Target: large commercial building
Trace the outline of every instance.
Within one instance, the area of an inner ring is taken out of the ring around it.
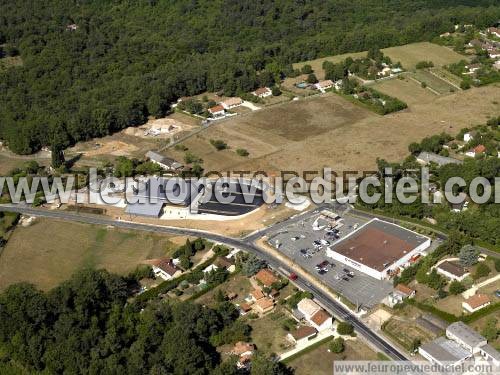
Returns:
[[[198,185],[191,180],[178,177],[165,178],[161,177],[150,177],[146,181],[142,181],[129,197],[131,201],[126,207],[125,212],[131,216],[138,216],[158,218],[169,208],[185,213],[226,216],[240,216],[251,212],[264,204],[264,193],[260,187],[252,186],[250,182],[237,180],[232,180],[219,185],[212,181],[206,181],[206,185]]]
[[[431,242],[430,238],[421,235],[395,224],[389,223],[375,218],[362,226],[331,247],[327,249],[326,255],[351,267],[377,279],[381,280],[389,278],[398,272],[400,267],[406,266],[412,258],[419,254],[429,247]]]

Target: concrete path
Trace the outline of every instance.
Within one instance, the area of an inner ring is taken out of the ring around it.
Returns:
[[[282,354],[279,356],[279,360],[281,361],[304,350],[320,341],[332,336],[334,336],[334,332],[332,330],[328,329],[318,333],[318,334],[315,338],[299,344],[297,345],[291,350]]]
[[[469,289],[463,292],[462,296],[466,299],[476,294],[477,290],[498,280],[500,280],[500,274],[497,274],[497,275],[482,282],[476,285],[474,285]]]

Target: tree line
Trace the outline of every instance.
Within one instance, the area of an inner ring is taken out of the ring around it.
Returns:
[[[83,270],[59,286],[47,292],[38,291],[33,285],[23,283],[12,285],[0,295],[0,370],[22,368],[30,372],[92,374],[243,374],[236,367],[234,358],[223,361],[215,346],[222,342],[232,343],[235,336],[221,337],[221,333],[237,332],[245,339],[245,325],[237,320],[239,313],[232,303],[221,300],[212,308],[192,303],[153,300],[145,305],[129,300],[130,279],[111,274],[103,270]],[[251,374],[267,375],[291,373],[289,369],[257,352],[252,363]]]
[[[269,85],[294,72],[290,63],[329,55],[384,47],[431,39],[443,32],[452,30],[455,23],[473,23],[481,27],[489,26],[500,18],[500,7],[495,0],[462,0],[459,8],[454,0],[442,0],[438,2],[403,0],[396,4],[334,0],[299,0],[294,4],[284,0],[255,2],[218,0],[181,1],[175,2],[156,0],[140,2],[67,1],[53,0],[31,3],[16,0],[0,3],[0,43],[8,53],[19,53],[23,62],[22,66],[9,68],[0,73],[0,136],[15,153],[29,154],[49,145],[56,151],[76,142],[104,136],[127,127],[144,123],[148,116],[163,116],[177,98],[207,91],[221,92],[228,96],[250,91],[263,84]]]

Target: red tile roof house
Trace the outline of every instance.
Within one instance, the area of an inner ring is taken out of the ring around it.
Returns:
[[[287,339],[291,342],[296,345],[299,345],[308,341],[316,336],[318,332],[315,328],[308,326],[302,326],[300,327],[294,331],[287,334]]]
[[[462,306],[466,311],[471,313],[479,310],[491,304],[491,301],[488,295],[482,294],[477,294],[468,298],[464,301],[462,302]]]
[[[229,98],[220,103],[224,109],[228,110],[229,109],[239,106],[243,104],[243,100],[241,98],[237,97],[231,97],[233,98]]]
[[[279,280],[270,269],[262,269],[255,275],[255,279],[262,284],[267,287],[269,287],[274,283],[278,282]]]
[[[480,144],[471,150],[467,151],[465,155],[471,157],[475,157],[475,156],[483,153],[486,151],[486,147],[484,145]]]
[[[330,88],[333,87],[334,84],[332,80],[326,80],[318,82],[314,85],[316,89],[317,89],[322,92],[326,92],[324,91]]]
[[[404,284],[398,284],[395,288],[395,292],[399,293],[405,298],[412,298],[415,296],[416,292],[416,291],[410,288]]]
[[[272,95],[272,90],[267,87],[261,87],[263,88],[259,88],[252,92],[253,95],[258,97],[260,98],[264,98]]]
[[[165,258],[156,263],[152,267],[154,274],[158,277],[160,277],[165,280],[168,280],[179,275],[181,272],[174,264],[171,258]]]
[[[217,105],[208,109],[208,111],[213,117],[217,117],[224,116],[225,112],[224,108],[221,104]]]
[[[256,302],[261,299],[265,297],[261,289],[255,289],[251,292],[250,293],[250,297],[251,301]]]
[[[264,314],[274,309],[274,300],[268,297],[264,297],[256,301],[254,305],[258,313]]]
[[[239,357],[237,364],[237,368],[246,368],[250,365],[251,358],[255,350],[255,346],[252,344],[243,342],[239,341],[241,342],[237,342],[233,348],[228,354],[235,355]]]

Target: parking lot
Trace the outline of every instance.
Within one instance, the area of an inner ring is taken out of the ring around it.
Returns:
[[[319,213],[281,228],[279,232],[275,232],[269,235],[269,243],[292,259],[296,263],[308,271],[314,274],[333,289],[353,303],[370,308],[379,303],[392,289],[392,282],[378,280],[349,267],[344,264],[327,257],[325,253],[327,247],[332,245],[368,221],[368,220],[353,216],[346,213],[342,215],[341,225],[337,226],[338,232],[334,233],[330,228],[328,220],[321,218]],[[326,260],[330,265],[318,271],[316,266]],[[314,241],[318,241],[315,246]]]

